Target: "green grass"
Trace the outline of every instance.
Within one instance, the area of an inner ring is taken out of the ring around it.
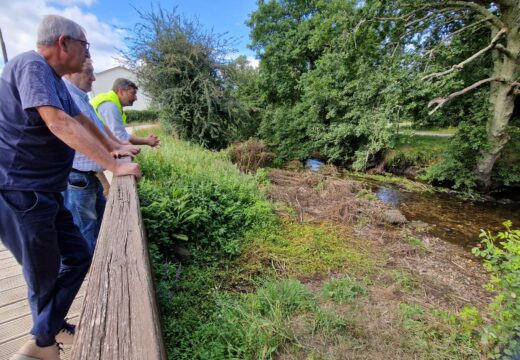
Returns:
[[[270,233],[256,238],[250,246],[238,260],[238,266],[242,271],[242,277],[250,277],[260,273],[286,277],[293,277],[325,275],[337,270],[347,270],[353,273],[362,274],[370,273],[381,260],[376,254],[369,253],[370,246],[361,244],[351,239],[341,226],[330,223],[300,225],[285,220],[277,234]]]
[[[387,352],[391,358],[431,358],[462,359],[473,358],[472,339],[455,316],[447,313],[416,308],[412,305],[404,305],[400,311],[395,304],[384,303],[384,309],[377,308],[379,299],[371,298],[370,281],[358,280],[378,276],[383,270],[387,255],[366,239],[360,239],[341,225],[332,223],[298,224],[287,218],[278,219],[273,210],[275,206],[266,200],[263,190],[268,177],[261,173],[256,177],[242,174],[229,162],[225,153],[215,153],[161,134],[162,146],[160,150],[145,148],[138,159],[145,176],[139,186],[143,216],[148,238],[168,359],[274,359],[278,358],[337,359],[349,358],[360,359]],[[392,279],[404,293],[415,295],[421,288],[421,282],[408,273],[395,270]],[[194,256],[193,263],[187,266],[177,262],[170,249],[172,241],[185,241]],[[369,199],[373,194],[364,191],[359,196]],[[411,245],[420,246],[417,239],[410,238]]]
[[[434,127],[426,127],[422,128],[417,128],[413,130],[423,132],[428,132],[440,134],[454,134],[457,132],[457,128],[455,127],[442,128]]]
[[[431,151],[438,152],[443,151],[450,141],[450,137],[426,136],[413,136],[397,135],[395,139],[396,147],[395,145],[394,150],[400,150],[402,151],[414,149],[418,151]]]
[[[364,285],[353,279],[349,277],[343,277],[345,278],[335,279],[330,281],[325,284],[322,290],[322,293],[324,297],[332,300],[340,304],[348,304],[353,302],[359,296],[363,296],[367,295],[367,291]]]

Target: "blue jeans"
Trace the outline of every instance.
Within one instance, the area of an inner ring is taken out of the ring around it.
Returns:
[[[73,172],[71,172],[69,176],[67,189],[64,193],[65,205],[72,214],[75,224],[79,227],[80,231],[91,246],[92,253],[94,251],[102,220],[106,203],[106,199],[103,193],[103,187],[96,175]]]
[[[71,214],[64,206],[63,198],[61,193],[8,190],[0,190],[0,238],[21,265],[28,289],[28,298],[32,314],[33,326],[31,332],[39,343],[49,345],[55,343],[55,335],[64,327],[64,319],[82,283],[90,265],[92,257],[91,249],[73,222]]]

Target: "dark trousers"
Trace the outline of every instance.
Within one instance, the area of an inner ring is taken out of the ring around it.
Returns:
[[[32,333],[40,344],[53,344],[55,336],[63,327],[65,317],[85,277],[91,262],[92,254],[90,247],[73,222],[71,214],[64,206],[62,194],[58,193],[4,190],[0,190],[0,238],[21,265],[28,289],[28,295],[33,321]]]

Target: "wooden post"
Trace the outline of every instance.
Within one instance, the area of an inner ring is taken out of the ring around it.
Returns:
[[[3,38],[1,30],[1,27],[0,29],[0,44],[2,48],[2,50],[4,63],[5,65],[8,61],[7,53],[5,44]]]
[[[159,314],[156,302],[153,280],[134,176],[115,177],[114,176],[89,276],[89,280],[81,314],[75,337],[71,359],[76,360],[166,360],[162,337]]]

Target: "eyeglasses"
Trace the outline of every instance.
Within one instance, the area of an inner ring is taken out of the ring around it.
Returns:
[[[72,38],[74,37],[69,37],[69,39],[80,42],[83,46],[86,51],[88,51],[90,47],[90,43],[86,41],[80,39]]]

